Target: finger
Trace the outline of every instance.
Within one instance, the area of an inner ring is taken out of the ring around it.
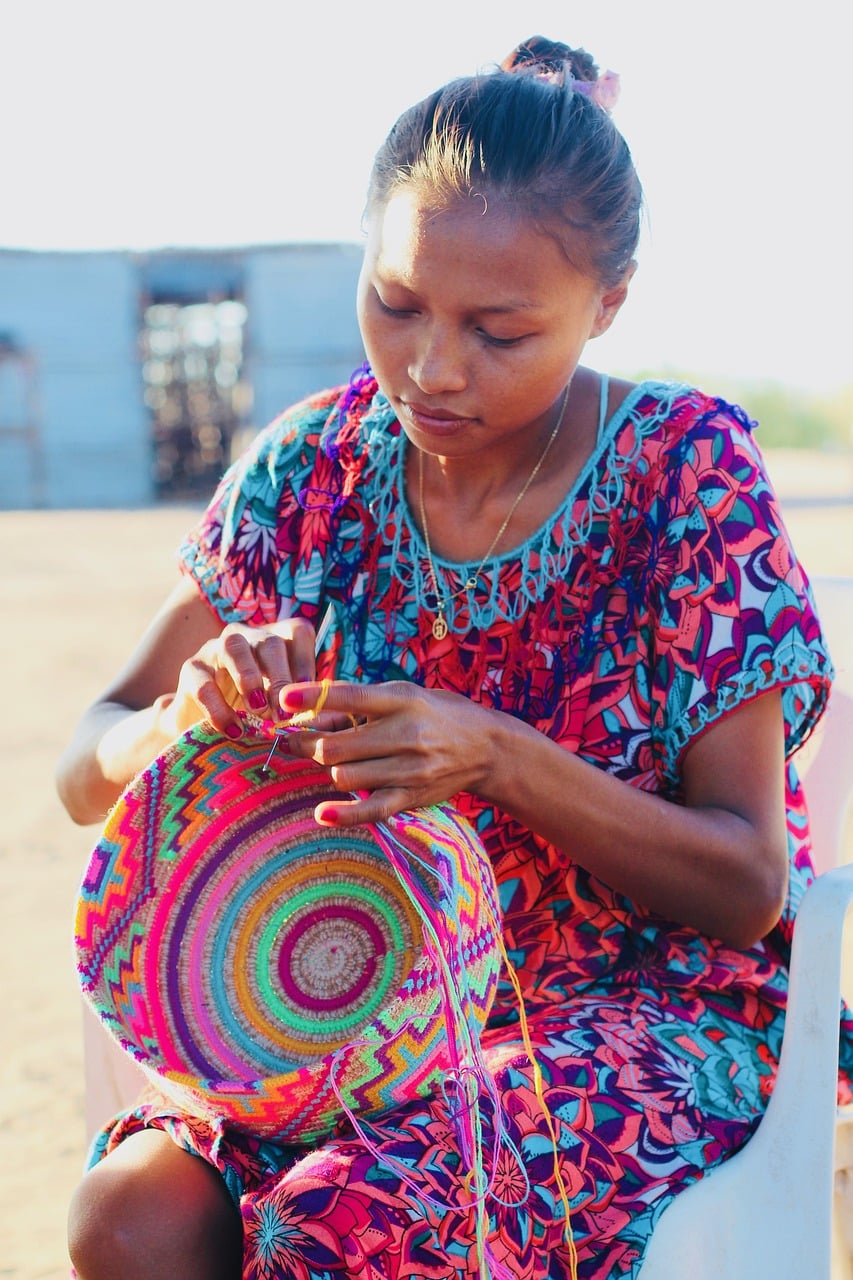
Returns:
[[[323,711],[312,717],[311,724],[316,731],[323,733],[333,733],[353,728],[359,727],[359,723],[367,723],[363,720],[360,722],[354,717],[345,713]]]
[[[235,739],[242,735],[241,723],[218,680],[219,673],[200,657],[196,656],[183,664],[174,701],[175,705],[174,714],[179,731],[183,732],[201,719],[208,719],[216,729]]]
[[[264,675],[260,664],[258,649],[261,635],[241,626],[231,625],[224,629],[220,638],[219,670],[217,674],[217,681],[226,699],[233,708],[239,707],[261,713],[269,704],[264,686]]]
[[[418,696],[419,687],[404,681],[396,681],[379,684],[359,684],[342,681],[309,682],[283,689],[279,698],[285,715],[314,710],[320,702],[323,711],[340,712],[360,718],[388,714],[404,701],[408,701]]]
[[[289,662],[290,666],[290,680],[296,682],[313,681],[315,676],[315,643],[316,635],[314,627],[304,618],[295,617],[287,621],[290,638]],[[276,691],[274,706],[278,707],[281,685]]]
[[[353,730],[353,725],[348,717],[323,713],[316,718],[302,724],[294,724],[287,721],[283,722],[293,731],[281,736],[282,749],[283,753],[304,759],[313,759],[318,763],[328,764],[330,752],[328,745],[330,740]],[[349,742],[333,753],[335,763],[348,759],[357,758],[353,753],[353,744]],[[372,753],[369,748],[364,748],[359,758],[368,758]]]
[[[389,788],[356,797],[322,802],[315,807],[314,814],[315,820],[322,825],[347,828],[359,825],[384,821],[411,806],[411,801],[404,789]]]
[[[268,707],[275,718],[280,717],[280,696],[282,689],[296,681],[313,680],[315,674],[314,629],[307,620],[295,617],[272,627],[258,645],[258,661],[264,676],[264,693]]]
[[[257,712],[269,710],[278,715],[280,690],[295,680],[314,677],[313,628],[305,619],[295,618],[267,628],[226,627],[220,640],[224,667],[232,679],[238,695],[247,709]]]
[[[383,739],[378,737],[368,726],[353,726],[348,719],[334,727],[327,722],[329,718],[324,711],[320,716],[295,727],[297,731],[287,735],[286,740],[288,753],[301,758],[310,758],[327,767],[339,765],[343,763],[372,760],[387,754],[382,745]]]
[[[235,684],[231,674],[226,668],[221,668],[215,671],[214,678],[223,698],[231,708],[235,710],[243,705],[243,700],[240,692]]]
[[[292,656],[289,642],[279,634],[267,634],[256,642],[255,657],[262,679],[260,690],[254,692],[254,701],[249,703],[254,710],[264,711],[278,719],[279,698],[280,690],[293,681]]]

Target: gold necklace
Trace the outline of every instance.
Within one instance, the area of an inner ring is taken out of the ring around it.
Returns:
[[[561,428],[566,411],[571,383],[566,386],[558,419],[539,458],[514,501],[485,554],[474,572],[468,576],[460,588],[450,594],[442,594],[432,553],[424,501],[423,482],[423,452],[418,450],[418,480],[420,515],[433,589],[436,597],[436,616],[432,624],[432,635],[437,640],[443,640],[450,630],[446,617],[447,605],[465,592],[475,588],[481,572],[504,534],[515,512],[540,470]]]

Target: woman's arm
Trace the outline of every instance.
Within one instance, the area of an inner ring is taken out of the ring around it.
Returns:
[[[184,578],[175,588],[149,626],[123,670],[84,713],[69,744],[58,762],[56,778],[59,795],[73,820],[81,824],[101,821],[129,781],[177,735],[173,704],[182,662],[222,629],[192,582]]]
[[[123,670],[86,711],[57,767],[57,792],[73,820],[82,824],[102,821],[127,784],[173,740],[193,724],[206,717],[223,732],[240,736],[239,707],[264,713],[264,708],[277,707],[279,690],[291,681],[311,679],[314,675],[313,628],[300,618],[264,627],[225,626],[214,615],[192,579],[186,578],[179,582],[149,626]]]
[[[522,776],[502,781],[504,795],[509,793],[510,811],[614,888],[657,913],[739,947],[747,947],[771,930],[784,906],[788,872],[784,785],[784,734],[780,693],[759,696],[703,732],[686,751],[681,770],[685,801],[683,806],[630,786],[570,755],[556,768],[541,743],[529,744]]]
[[[367,724],[332,735],[298,735],[286,747],[330,766],[336,786],[362,796],[320,806],[317,818],[342,824],[379,820],[398,810],[444,800],[459,791],[469,791],[492,803],[568,854],[611,887],[657,913],[742,948],[752,944],[775,924],[783,905],[788,878],[784,798],[784,737],[780,694],[774,691],[756,698],[705,731],[684,754],[682,773],[686,804],[680,805],[635,788],[578,758],[516,718],[480,707],[456,695],[396,683],[377,686],[331,685],[325,708],[367,718]],[[291,712],[312,706],[318,695],[317,685],[285,690],[282,704]]]

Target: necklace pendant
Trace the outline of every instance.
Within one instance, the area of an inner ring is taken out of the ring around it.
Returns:
[[[449,628],[443,613],[439,613],[433,621],[431,630],[434,638],[438,641],[443,640],[448,634]]]

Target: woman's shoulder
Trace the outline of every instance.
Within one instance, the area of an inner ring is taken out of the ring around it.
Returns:
[[[757,424],[741,406],[691,383],[671,380],[644,379],[635,383],[621,382],[613,389],[618,401],[607,432],[601,462],[609,493],[613,495],[615,504],[663,519],[666,512],[673,518],[699,503],[716,507],[733,501],[738,495],[749,493],[765,505],[774,498],[761,447],[754,435]]]
[[[657,460],[669,470],[683,463],[690,465],[701,455],[706,464],[712,459],[722,466],[737,456],[749,458],[756,466],[762,466],[762,453],[754,433],[758,424],[742,406],[690,382],[667,379],[644,378],[637,381],[612,380],[609,397],[609,435],[611,453],[615,451],[622,467],[633,471],[632,461],[642,473]]]
[[[227,496],[228,513],[242,510],[247,504],[262,513],[294,514],[298,508],[339,510],[361,487],[369,465],[388,452],[382,447],[389,434],[389,410],[373,379],[354,377],[349,383],[319,391],[288,407],[255,435],[225,475],[217,495],[221,506]]]
[[[627,406],[640,418],[650,419],[669,438],[704,432],[728,432],[752,434],[758,424],[742,406],[693,382],[673,379],[644,378],[635,382],[613,380],[611,395],[621,405]]]
[[[287,475],[308,470],[346,467],[360,451],[361,422],[372,401],[372,395],[353,395],[353,386],[351,382],[317,391],[290,405],[252,435],[236,457],[228,476],[243,481],[263,473],[272,484]]]
[[[388,405],[371,374],[359,369],[347,383],[321,390],[292,405],[277,416],[256,437],[253,443],[265,453],[301,444],[320,449],[328,457],[343,462],[369,445],[371,436],[375,435],[377,426],[387,427]]]

